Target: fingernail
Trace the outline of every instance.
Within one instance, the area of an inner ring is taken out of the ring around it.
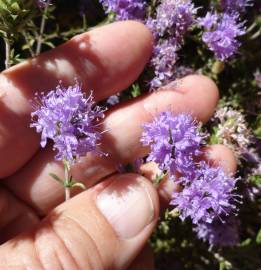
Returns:
[[[108,221],[112,226],[120,238],[126,239],[134,237],[140,233],[143,229],[153,221],[154,217],[154,207],[152,199],[149,192],[138,176],[135,180],[133,175],[124,175],[119,177],[115,180],[100,193],[97,198],[97,206]]]

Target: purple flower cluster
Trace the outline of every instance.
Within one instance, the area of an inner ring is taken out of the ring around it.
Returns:
[[[54,90],[50,91],[46,96],[36,99],[39,104],[35,105],[35,110],[32,114],[33,122],[30,127],[36,128],[36,132],[41,133],[41,146],[45,147],[48,139],[54,140],[54,147],[58,152],[55,158],[58,160],[64,159],[70,162],[74,162],[76,158],[83,156],[92,151],[98,152],[97,143],[101,138],[101,134],[97,129],[97,120],[98,120],[104,117],[104,110],[97,106],[95,108],[92,93],[87,99],[82,92],[79,84],[74,84],[76,85],[65,88],[60,85]]]
[[[155,89],[172,80],[173,78],[174,68],[176,63],[178,59],[177,51],[178,49],[177,45],[175,44],[175,40],[169,40],[171,39],[167,40],[162,40],[158,42],[158,43],[154,48],[153,57],[151,60],[151,64],[154,68],[154,72],[155,76],[150,83],[151,87]]]
[[[235,203],[240,200],[240,196],[232,193],[235,189],[236,179],[228,175],[220,167],[216,168],[212,167],[202,160],[197,166],[194,179],[187,179],[189,180],[180,193],[174,192],[173,197],[170,204],[175,206],[180,213],[180,217],[183,221],[186,217],[191,217],[193,223],[196,224],[201,221],[203,222],[210,223],[217,217],[227,216],[236,210]]]
[[[106,11],[106,13],[115,13],[117,21],[118,20],[142,20],[145,18],[146,12],[146,1],[140,0],[100,0],[103,6]]]
[[[153,161],[158,164],[161,170],[168,173],[171,177],[175,178],[176,175],[181,175],[187,177],[180,177],[180,182],[183,178],[185,182],[189,178],[194,176],[195,166],[194,157],[201,155],[200,147],[203,143],[203,138],[199,131],[198,125],[192,116],[185,114],[174,115],[172,112],[168,111],[162,113],[155,118],[153,122],[145,124],[143,125],[144,131],[141,138],[142,145],[151,146],[151,151],[146,161]]]
[[[216,219],[210,224],[211,223],[200,222],[194,229],[194,230],[197,234],[198,238],[203,240],[204,242],[208,242],[208,243],[211,249],[214,246],[218,246],[223,247],[227,246],[230,247],[234,246],[239,243],[239,221],[236,217],[232,216],[229,216],[223,223],[220,219]]]
[[[245,12],[246,8],[252,5],[253,0],[221,0],[221,6],[225,11],[230,13],[241,12]]]
[[[196,10],[192,2],[185,0],[163,0],[156,10],[156,18],[150,22],[155,38],[164,38],[167,34],[171,38],[175,38],[178,43],[182,43],[184,35],[187,31],[194,21],[194,17]]]
[[[151,63],[155,73],[155,78],[151,81],[151,86],[153,89],[165,84],[172,80],[174,77],[175,70],[174,69],[176,63],[178,59],[177,52],[182,46],[184,36],[193,23],[194,21],[194,16],[196,13],[196,9],[191,1],[181,0],[165,0],[157,7],[155,19],[149,18],[147,22],[147,26],[151,29],[155,39],[156,43],[153,56]]]
[[[235,203],[240,201],[240,196],[233,193],[235,189],[236,179],[228,175],[220,168],[213,168],[204,161],[198,162],[196,161],[202,153],[200,149],[204,141],[204,137],[199,131],[199,126],[192,116],[185,114],[174,115],[172,112],[168,111],[160,114],[150,123],[143,125],[144,131],[141,138],[141,142],[146,146],[150,146],[150,152],[147,160],[155,162],[164,173],[168,173],[173,180],[181,184],[184,189],[180,192],[174,192],[171,204],[175,206],[179,213],[182,220],[188,217],[191,217],[193,223],[204,222],[211,223],[215,218],[229,215],[231,213],[236,211]]]
[[[175,69],[178,58],[177,52],[182,47],[184,36],[188,30],[193,24],[195,21],[195,15],[197,10],[191,0],[162,0],[156,8],[155,16],[153,15],[146,20],[146,24],[151,30],[155,39],[155,44],[153,56],[151,61],[151,65],[154,71],[154,78],[150,83],[151,89],[155,89],[175,79]],[[132,1],[128,0],[100,0],[107,13],[116,13],[116,20],[125,20],[129,19],[140,20],[145,20],[146,12],[146,2],[139,0]]]
[[[212,13],[208,12],[205,17],[198,19],[199,25],[203,26],[205,30],[202,37],[203,41],[206,43],[210,50],[214,52],[216,58],[223,61],[234,55],[237,51],[240,43],[236,38],[245,34],[244,23],[239,22],[239,15],[235,14],[227,14],[229,13],[220,14]]]

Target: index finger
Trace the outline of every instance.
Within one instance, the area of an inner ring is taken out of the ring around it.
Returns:
[[[143,25],[136,22],[128,21],[126,22],[119,22],[109,25],[101,27],[75,37],[69,41],[62,45],[33,59],[26,61],[3,72],[0,77],[0,178],[6,177],[12,174],[24,165],[36,152],[39,146],[39,137],[34,130],[29,128],[31,107],[29,100],[33,98],[35,92],[43,91],[45,92],[56,87],[60,80],[66,85],[75,83],[75,78],[81,83],[84,89],[94,91],[94,96],[96,101],[102,100],[106,97],[127,87],[137,78],[144,67],[150,56],[152,48],[152,39],[149,30]]]

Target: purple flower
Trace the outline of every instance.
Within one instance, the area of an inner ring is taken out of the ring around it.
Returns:
[[[108,105],[113,106],[119,103],[120,102],[119,95],[113,95],[109,97],[106,102]]]
[[[205,28],[206,32],[204,32],[202,37],[203,41],[207,44],[210,50],[214,52],[216,58],[223,61],[234,55],[237,51],[241,43],[236,39],[240,36],[245,34],[244,24],[242,22],[238,22],[238,18],[239,18],[237,14],[229,14],[225,13],[221,15],[208,13],[205,17],[198,19],[199,24]]]
[[[154,36],[156,43],[154,50],[153,56],[151,61],[151,65],[154,69],[155,77],[150,84],[152,89],[162,86],[174,79],[175,65],[178,59],[177,52],[181,47],[183,43],[184,36],[194,22],[194,18],[196,11],[192,2],[184,0],[164,0],[157,8],[155,18],[148,18],[146,24],[151,30]]]
[[[184,34],[185,34],[194,21],[194,16],[196,12],[194,5],[191,1],[183,0],[163,0],[161,4],[158,7],[156,11],[156,18],[150,22],[150,24],[155,35],[157,37],[161,38],[167,35],[171,38],[175,38],[178,42],[182,42]]]
[[[214,13],[208,12],[205,17],[199,18],[198,20],[199,24],[205,28],[205,30],[211,31],[217,24],[219,20],[218,14],[216,13]]]
[[[247,7],[252,5],[252,0],[221,0],[221,7],[227,12],[233,13],[236,12],[245,12],[245,11]]]
[[[36,0],[37,6],[40,8],[44,8],[49,5],[50,1],[51,0]]]
[[[73,163],[77,157],[85,156],[89,152],[99,152],[97,148],[97,143],[101,138],[101,134],[97,129],[97,120],[98,120],[104,117],[104,110],[97,106],[95,108],[92,94],[87,98],[81,91],[79,84],[76,84],[67,88],[60,85],[57,86],[56,90],[52,90],[45,96],[43,95],[35,107],[35,111],[31,114],[33,121],[31,127],[36,128],[36,132],[41,133],[41,146],[45,147],[47,143],[47,139],[53,140],[54,144],[53,148],[57,150],[58,152],[55,158],[58,160],[64,159]]]
[[[185,114],[174,115],[172,112],[169,111],[160,113],[152,122],[143,125],[144,130],[140,141],[146,146],[150,146],[151,151],[146,161],[153,161],[157,163],[162,171],[168,172],[171,177],[175,177],[176,174],[180,174],[187,177],[184,180],[194,176],[195,167],[193,158],[201,154],[200,147],[203,143],[203,138],[199,131],[199,127],[198,124],[191,115]],[[180,182],[184,179],[181,177]]]
[[[175,40],[162,40],[164,41],[158,43],[154,48],[154,56],[151,61],[151,64],[154,68],[154,72],[155,76],[151,82],[150,83],[151,89],[155,89],[169,82],[173,79],[174,75],[174,73],[175,65],[178,59],[177,52],[178,49]]]
[[[203,222],[198,223],[196,228],[194,228],[194,230],[197,234],[198,238],[209,244],[211,249],[213,246],[228,247],[226,246],[232,247],[239,243],[239,227],[240,223],[238,219],[233,216],[229,216],[231,217],[226,218],[224,222],[221,222],[221,220],[217,218],[211,224]]]
[[[235,193],[237,180],[224,172],[222,168],[213,168],[204,161],[197,162],[198,157],[202,153],[200,149],[204,141],[204,137],[199,131],[199,124],[195,121],[191,115],[185,114],[174,115],[171,111],[163,112],[155,117],[154,121],[143,126],[144,130],[140,141],[146,146],[150,146],[150,152],[146,161],[154,161],[164,173],[168,173],[172,180],[182,185],[183,189],[181,192],[174,192],[172,198],[171,203],[180,214],[180,218],[183,220],[190,216],[193,223],[204,222],[210,223],[217,217],[221,218],[227,216],[231,213],[236,211],[236,203],[241,202],[241,196]]]
[[[195,177],[190,179],[190,184],[188,180],[181,193],[175,192],[173,194],[173,198],[170,204],[176,207],[180,214],[180,218],[183,220],[189,217],[191,218],[193,223],[196,224],[200,222],[212,223],[215,218],[222,218],[222,216],[227,216],[232,212],[236,212],[236,206],[235,204],[241,200],[241,196],[233,193],[236,189],[235,187],[237,180],[231,176],[227,175],[222,168],[218,168],[210,167],[206,162],[202,161],[198,164],[198,167],[195,171]]]
[[[143,20],[145,16],[146,12],[145,8],[146,6],[146,1],[140,0],[100,0],[103,6],[106,11],[106,13],[115,13],[116,15],[116,19],[119,20]]]

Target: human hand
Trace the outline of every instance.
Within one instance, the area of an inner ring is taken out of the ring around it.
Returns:
[[[76,77],[83,85],[83,89],[93,89],[95,100],[99,101],[129,86],[140,74],[149,58],[152,50],[152,37],[148,30],[142,25],[136,22],[118,22],[78,36],[61,46],[41,55],[36,59],[27,61],[3,72],[0,79],[0,175],[2,186],[0,190],[0,226],[2,243],[9,240],[0,247],[0,269],[127,269],[153,269],[152,256],[148,249],[141,251],[155,227],[159,213],[159,196],[162,202],[167,200],[174,187],[168,180],[162,183],[157,193],[149,180],[156,169],[152,164],[144,166],[143,171],[147,178],[134,174],[115,174],[116,164],[131,162],[136,158],[146,154],[146,149],[142,148],[139,142],[142,123],[150,121],[155,114],[171,107],[174,112],[190,112],[199,120],[205,122],[211,117],[218,100],[218,91],[214,83],[205,77],[195,75],[186,77],[174,86],[168,86],[157,92],[134,99],[109,110],[104,121],[104,128],[109,130],[105,134],[102,142],[105,152],[110,154],[109,158],[88,155],[72,168],[72,176],[90,188],[63,204],[63,188],[49,176],[50,172],[63,176],[63,165],[53,159],[54,154],[50,145],[47,149],[39,149],[39,138],[35,131],[29,128],[31,106],[28,100],[32,99],[36,91],[45,91],[55,88],[60,79],[65,84],[73,84]],[[206,157],[214,163],[219,163],[229,172],[235,171],[236,163],[232,153],[225,147],[216,145],[206,149]]]

